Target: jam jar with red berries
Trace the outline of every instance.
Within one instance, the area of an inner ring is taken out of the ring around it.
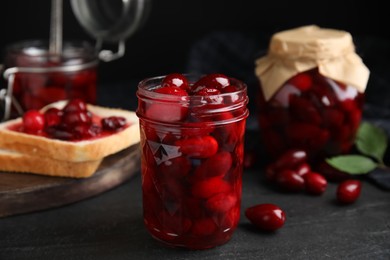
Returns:
[[[258,120],[263,143],[270,159],[274,159],[290,149],[300,149],[306,151],[313,164],[327,157],[349,152],[354,142],[355,135],[361,122],[364,99],[364,93],[369,75],[369,71],[355,52],[352,36],[348,32],[337,30],[320,28],[316,26],[305,26],[277,33],[272,37],[267,55],[258,59],[256,63],[256,74],[260,83],[260,89],[257,102],[258,108]]]
[[[166,76],[144,79],[139,85],[137,93],[138,99],[137,114],[140,120],[141,144],[142,153],[141,158],[144,222],[147,229],[154,238],[169,246],[191,249],[205,249],[224,244],[231,238],[240,218],[245,125],[248,114],[247,104],[248,100],[246,84],[238,80],[221,74],[209,74],[204,76],[186,75],[174,73]]]
[[[6,95],[5,114],[4,119],[21,115],[25,111],[33,109],[39,109],[46,105],[59,100],[79,98],[90,104],[96,103],[96,90],[98,58],[95,49],[86,42],[64,42],[63,49],[60,54],[50,52],[48,42],[36,40],[17,42],[7,47],[4,62],[5,69],[3,75],[7,82]]]

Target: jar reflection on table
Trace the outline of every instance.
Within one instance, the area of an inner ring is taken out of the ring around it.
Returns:
[[[236,92],[206,97],[202,96],[187,96],[186,98],[161,94],[151,91],[161,84],[162,77],[146,79],[140,83],[137,94],[139,102],[137,113],[140,119],[141,141],[142,154],[141,158],[144,223],[150,234],[156,239],[170,246],[194,249],[205,249],[226,243],[231,237],[237,226],[240,216],[245,124],[248,113],[246,106],[248,101],[245,84],[237,80],[230,79],[240,89]],[[170,111],[170,116],[164,115],[164,111]],[[159,111],[158,115],[152,112]]]
[[[39,109],[48,104],[60,100],[74,98],[80,98],[84,100],[88,103],[96,104],[96,96],[97,68],[98,60],[94,48],[85,42],[65,42],[63,52],[59,55],[50,54],[47,42],[39,41],[23,41],[11,45],[6,49],[5,64],[5,74],[9,81],[10,75],[14,75],[12,90],[13,96],[24,111],[31,109]]]
[[[298,74],[289,79],[274,95],[270,100],[265,101],[262,92],[259,92],[258,119],[262,134],[262,139],[269,155],[274,159],[290,148],[298,148],[306,150],[312,160],[318,160],[328,156],[346,153],[350,151],[361,120],[364,100],[364,93],[359,93],[356,88],[336,81],[321,75],[316,68]]]

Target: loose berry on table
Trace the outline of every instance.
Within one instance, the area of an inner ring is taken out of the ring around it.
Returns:
[[[247,208],[245,212],[246,217],[257,227],[262,230],[269,231],[274,231],[280,228],[284,225],[286,219],[285,212],[278,206],[274,204],[260,204]]]
[[[362,186],[362,185],[361,181],[357,180],[350,179],[342,182],[338,184],[336,196],[338,201],[343,204],[350,204],[355,202],[359,197],[361,192]]]

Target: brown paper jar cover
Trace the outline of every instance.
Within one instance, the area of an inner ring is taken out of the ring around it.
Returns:
[[[269,100],[284,83],[290,78],[298,73],[318,67],[318,70],[321,75],[354,87],[361,93],[365,91],[369,76],[369,69],[365,66],[360,57],[356,54],[352,36],[348,32],[340,30],[321,28],[315,25],[310,25],[296,28],[280,32],[273,35],[271,39],[267,55],[256,60],[256,65],[255,72],[261,83],[263,93],[266,100]]]

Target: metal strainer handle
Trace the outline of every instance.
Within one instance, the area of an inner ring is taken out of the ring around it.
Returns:
[[[97,43],[97,50],[100,50],[104,42],[118,44],[118,49],[115,53],[109,50],[102,50],[99,56],[103,61],[110,61],[122,57],[125,52],[125,40],[134,34],[145,22],[149,14],[151,4],[151,0],[71,0],[71,7],[77,19],[82,26],[90,35],[96,39]]]

